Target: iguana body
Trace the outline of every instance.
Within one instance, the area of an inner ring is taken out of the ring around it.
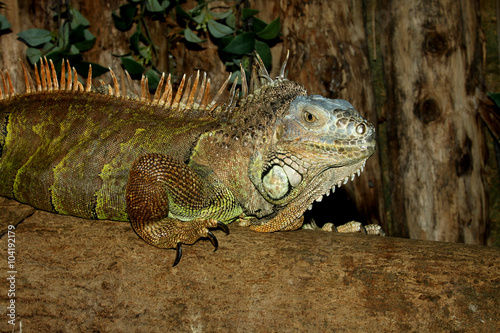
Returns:
[[[41,67],[41,78],[36,74],[37,87],[24,70],[28,93],[16,96],[10,86],[8,74],[4,73],[0,91],[0,194],[44,210],[86,218],[131,221],[135,231],[149,244],[162,248],[178,248],[177,263],[181,254],[180,244],[192,244],[201,237],[209,237],[216,247],[217,241],[208,228],[221,227],[243,216],[256,217],[250,223],[253,230],[267,232],[298,229],[302,224],[304,212],[312,203],[362,169],[366,160],[374,152],[375,142],[373,126],[365,120],[345,101],[307,95],[303,87],[281,76],[273,81],[261,66],[262,83],[254,73],[248,94],[244,80],[243,97],[235,98],[234,87],[228,101],[217,103],[217,98],[208,103],[208,84],[189,83],[184,91],[184,80],[174,97],[169,78],[163,91],[163,80],[156,95],[151,99],[143,82],[141,98],[120,98],[116,79],[108,94],[92,92],[89,79],[85,88],[73,78],[68,64],[68,77],[63,73],[59,84],[52,66],[47,63]]]

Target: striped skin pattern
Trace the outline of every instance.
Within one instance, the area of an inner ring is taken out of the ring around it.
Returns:
[[[146,78],[142,80],[140,92],[130,97],[122,97],[115,75],[111,70],[113,82],[97,89],[92,86],[91,68],[85,86],[77,80],[77,75],[67,62],[62,67],[61,79],[57,79],[53,63],[45,61],[33,80],[23,65],[27,93],[15,94],[7,71],[0,73],[0,194],[44,210],[91,219],[107,219],[130,222],[139,236],[155,247],[177,249],[176,265],[182,256],[182,244],[191,244],[204,237],[209,238],[217,249],[217,241],[210,228],[221,228],[228,234],[227,224],[237,219],[245,219],[253,230],[264,232],[298,229],[302,226],[304,212],[312,203],[361,172],[367,159],[375,149],[375,130],[347,101],[326,99],[320,96],[308,96],[302,86],[284,78],[286,60],[278,78],[272,80],[257,55],[258,65],[254,67],[250,83],[243,74],[241,95],[234,83],[227,98],[222,99],[229,77],[212,100],[209,96],[210,80],[197,74],[192,83],[184,77],[177,91],[173,91],[170,78],[163,77],[154,96],[149,95]]]

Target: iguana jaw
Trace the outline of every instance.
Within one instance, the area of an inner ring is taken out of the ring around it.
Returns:
[[[328,195],[338,187],[346,183],[349,179],[353,180],[355,176],[361,173],[366,163],[366,159],[350,165],[336,168],[330,168],[321,173],[317,174],[315,178],[296,196],[291,200],[269,220],[257,221],[250,229],[260,232],[269,232],[291,230],[297,229],[302,225],[304,212],[308,209],[312,209],[313,202],[322,200],[325,195]]]
[[[366,159],[357,163],[347,166],[329,169],[323,173],[320,181],[315,181],[311,182],[310,186],[316,188],[315,194],[319,193],[319,195],[311,195],[307,209],[312,209],[312,203],[316,201],[320,203],[325,194],[327,197],[329,194],[334,192],[336,188],[340,188],[341,186],[346,184],[349,180],[353,181],[356,175],[359,176],[363,171],[366,164]]]

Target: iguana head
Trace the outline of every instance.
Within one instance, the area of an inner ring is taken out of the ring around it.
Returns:
[[[272,204],[282,208],[285,213],[275,218],[262,231],[285,230],[309,208],[315,200],[319,200],[326,194],[345,183],[363,170],[366,160],[375,152],[375,130],[373,125],[362,117],[349,102],[342,100],[334,100],[315,95],[306,95],[305,90],[295,94],[284,93],[288,91],[297,91],[297,83],[280,78],[266,89],[273,91],[282,91],[279,103],[271,100],[276,93],[259,93],[267,96],[268,105],[279,105],[274,110],[275,117],[272,122],[272,132],[268,132],[269,139],[265,145],[255,151],[250,161],[249,170],[250,179],[265,199]],[[253,229],[259,230],[259,225]]]

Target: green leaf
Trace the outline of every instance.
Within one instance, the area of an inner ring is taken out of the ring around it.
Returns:
[[[139,31],[139,41],[146,45],[148,45],[152,43],[147,37],[147,36],[144,35],[143,32],[138,29],[136,30]]]
[[[231,83],[235,81],[236,80],[238,80],[241,84],[240,78],[241,80],[241,73],[238,69],[238,71],[235,71],[231,73],[230,80],[229,80]]]
[[[116,28],[122,31],[129,31],[132,26],[134,22],[134,19],[137,13],[137,4],[133,3],[128,3],[123,5],[119,9],[119,16],[114,12],[112,13],[112,17]]]
[[[21,40],[27,44],[27,45],[32,47],[36,47],[51,41],[52,37],[51,32],[47,30],[41,29],[28,29],[17,34]]]
[[[148,78],[148,85],[150,90],[154,90],[157,88],[160,78],[159,74],[154,70],[152,69],[150,69],[143,74]]]
[[[123,5],[119,8],[120,13],[120,17],[128,24],[132,24],[134,18],[137,12],[137,5],[132,3],[128,3]]]
[[[497,106],[498,107],[500,108],[500,93],[489,93],[487,94],[490,99],[492,99]]]
[[[74,45],[71,45],[69,51],[67,52],[71,55],[75,55],[80,53],[79,49]]]
[[[265,27],[262,31],[256,33],[258,37],[266,40],[270,40],[275,38],[279,36],[280,28],[280,18],[278,17]]]
[[[67,54],[63,54],[59,48],[54,48],[56,49],[51,50],[51,52],[44,55],[48,60],[52,60],[54,64],[60,62],[63,57],[68,59],[68,60],[72,61],[78,57],[80,55],[75,56],[71,56],[66,53]]]
[[[140,46],[139,51],[140,58],[143,58],[148,63],[150,62],[152,58],[151,49],[150,47],[141,47]]]
[[[200,14],[194,17],[193,18],[194,21],[199,24],[203,24],[204,23],[206,18],[206,14],[205,11],[202,11]]]
[[[89,65],[93,66],[92,67],[92,77],[94,78],[99,76],[109,71],[109,69],[100,65],[96,63],[90,62],[80,61],[82,62],[75,63],[74,66],[76,68],[77,72],[81,74],[82,76],[87,77],[88,73]]]
[[[130,49],[136,54],[140,53],[139,52],[140,35],[141,35],[140,31],[136,30],[136,32],[131,36],[129,40],[130,42]]]
[[[219,23],[216,21],[212,19],[210,19],[207,24],[210,34],[214,36],[216,38],[221,38],[231,34],[235,31],[226,25]]]
[[[187,28],[184,30],[184,34],[185,38],[188,42],[195,43],[200,43],[205,41],[201,39],[197,36],[194,33],[191,29]]]
[[[255,50],[259,55],[263,61],[266,68],[269,70],[272,64],[272,56],[270,48],[265,42],[259,41],[257,40],[255,43]]]
[[[124,19],[117,15],[113,12],[112,15],[113,21],[116,28],[121,31],[127,31],[131,28],[132,24],[133,23],[127,23]]]
[[[72,15],[71,26],[72,29],[76,29],[78,26],[89,27],[90,23],[89,22],[79,11],[74,8],[71,8],[70,11]]]
[[[145,70],[143,66],[132,58],[126,57],[122,57],[121,60],[123,65],[128,72],[132,75],[142,74]]]
[[[94,46],[96,39],[90,32],[90,31],[86,29],[84,32],[84,41],[78,42],[74,44],[79,50],[83,52],[88,50],[92,48]]]
[[[176,5],[175,8],[175,10],[177,17],[182,19],[189,20],[189,21],[193,20],[192,16],[181,8],[179,5]]]
[[[238,35],[222,50],[225,52],[236,54],[246,54],[252,52],[254,49],[255,41],[255,37],[254,33],[250,32],[246,32]]]
[[[87,41],[95,40],[96,39],[94,35],[87,29],[85,29],[84,32],[84,40]]]
[[[9,29],[11,26],[11,24],[10,24],[5,16],[0,14],[0,31],[3,30]]]
[[[146,9],[150,12],[156,13],[159,12],[163,12],[169,5],[169,1],[163,1],[161,5],[158,1],[159,0],[146,0]]]
[[[267,27],[268,24],[265,22],[255,17],[254,17],[252,21],[252,30],[257,33],[263,30]]]
[[[189,10],[189,12],[191,16],[198,15],[206,6],[206,4],[204,0],[197,0],[198,4],[197,6]],[[181,2],[180,0],[179,2]]]
[[[137,12],[137,5],[132,3],[128,3],[123,5],[119,7],[120,16],[119,16],[127,26],[131,26],[133,24],[134,18]]]
[[[245,20],[259,13],[259,10],[254,9],[250,8],[243,8],[242,11],[242,20]]]
[[[54,50],[60,51],[64,48],[55,45],[51,42],[48,42],[44,44],[41,50],[42,54],[45,54],[50,52]]]
[[[33,64],[37,63],[40,58],[41,58],[42,54],[41,50],[35,48],[31,48],[31,47],[26,50],[26,56],[27,56],[30,63]]]
[[[228,17],[232,14],[232,10],[230,10],[223,12],[219,13],[215,13],[210,11],[211,16],[216,19],[224,19]]]
[[[235,29],[236,25],[236,19],[234,14],[232,12],[231,15],[228,16],[225,21],[227,26],[232,27],[230,28]]]
[[[59,31],[59,37],[60,37],[57,41],[57,45],[62,48],[66,45],[70,44],[69,43],[70,37],[70,31],[69,24],[70,23],[66,22],[62,25],[62,27]]]
[[[84,26],[80,25],[74,29],[70,30],[69,39],[69,44],[73,44],[73,43],[85,40],[84,32],[86,29]]]

